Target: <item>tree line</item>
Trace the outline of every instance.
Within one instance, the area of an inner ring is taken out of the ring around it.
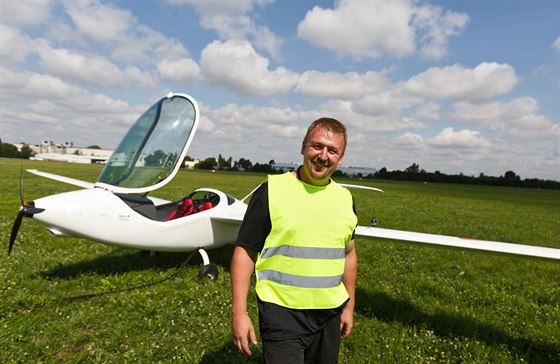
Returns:
[[[23,144],[23,145],[20,151],[15,145],[7,143],[2,143],[0,139],[0,157],[9,158],[19,158],[28,159],[35,154],[31,148],[27,144]]]
[[[261,173],[267,173],[271,174],[284,172],[274,169],[275,161],[271,160],[267,163],[258,163],[253,164],[249,159],[241,158],[234,162],[231,156],[227,159],[220,154],[218,158],[210,157],[200,161],[195,165],[194,169],[209,170],[241,171],[247,171]],[[192,161],[194,160],[190,156],[185,157],[185,161]]]
[[[487,185],[549,189],[560,189],[560,182],[552,180],[545,180],[534,178],[523,179],[513,171],[507,171],[501,176],[497,177],[485,175],[481,172],[478,177],[465,175],[461,173],[457,175],[449,175],[438,171],[432,172],[428,172],[420,168],[418,164],[414,163],[403,171],[397,170],[393,171],[389,171],[384,167],[371,176],[366,177],[393,180],[415,181],[426,182],[453,183]]]
[[[428,172],[421,168],[416,162],[404,170],[389,171],[385,166],[373,174],[366,175],[358,174],[350,176],[338,169],[332,176],[340,177],[412,181],[435,183],[447,183],[470,184],[549,189],[560,189],[560,181],[531,178],[523,179],[513,171],[507,171],[501,176],[497,177],[485,175],[481,172],[478,177],[465,175],[461,173],[457,175],[446,174],[439,171]],[[210,157],[199,161],[194,168],[204,170],[244,171],[271,174],[285,172],[281,169],[276,169],[274,159],[266,163],[252,163],[249,159],[241,158],[235,162],[232,157],[226,158],[220,154],[218,158]],[[11,158],[30,158],[36,153],[25,143],[20,150],[12,144],[4,143],[0,141],[0,157]],[[194,161],[192,157],[186,156],[184,161]]]
[[[389,171],[385,166],[373,174],[363,175],[360,173],[350,176],[338,169],[332,176],[341,177],[394,180],[411,181],[434,183],[448,183],[502,186],[532,188],[551,189],[560,189],[560,183],[559,181],[530,178],[523,179],[513,171],[507,171],[501,176],[497,177],[485,175],[481,172],[478,177],[465,175],[461,173],[457,175],[447,174],[438,171],[432,172],[428,172],[421,168],[416,162],[402,171],[400,170]],[[263,173],[281,173],[285,171],[275,168],[273,159],[267,164],[261,164],[257,163],[253,165],[250,160],[241,158],[237,161],[232,161],[231,156],[227,159],[219,155],[218,159],[213,157],[202,160],[194,167],[197,169],[214,170],[247,171]]]

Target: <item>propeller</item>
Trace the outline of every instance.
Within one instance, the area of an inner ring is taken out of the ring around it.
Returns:
[[[23,186],[23,167],[20,172],[20,207],[15,221],[11,231],[10,240],[8,248],[8,257],[11,252],[18,232],[22,221],[23,217],[31,217],[35,214],[39,213],[45,210],[41,208],[36,208],[33,201],[24,201]]]

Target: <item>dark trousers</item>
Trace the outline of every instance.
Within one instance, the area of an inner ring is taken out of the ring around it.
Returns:
[[[341,336],[340,327],[340,314],[334,317],[319,331],[311,335],[291,339],[281,340],[268,340],[262,339],[262,346],[264,361],[268,364],[309,364],[313,363],[322,364],[333,364],[338,363],[338,357],[340,349]]]

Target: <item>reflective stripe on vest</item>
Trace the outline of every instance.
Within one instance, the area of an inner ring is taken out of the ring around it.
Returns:
[[[283,245],[275,247],[265,248],[261,253],[261,258],[263,259],[278,255],[295,258],[312,259],[343,259],[345,256],[345,248],[325,248],[307,247]]]
[[[259,281],[269,280],[280,284],[297,287],[308,288],[331,288],[339,286],[342,281],[342,273],[341,275],[326,277],[308,277],[279,272],[272,270],[257,271]]]
[[[336,308],[349,298],[342,281],[345,262],[345,244],[350,240],[358,219],[353,212],[352,199],[349,191],[332,181],[329,185],[320,187],[308,185],[298,180],[290,172],[282,175],[268,176],[269,207],[272,228],[258,257],[255,268],[257,277],[256,291],[261,300],[290,308],[306,309]]]

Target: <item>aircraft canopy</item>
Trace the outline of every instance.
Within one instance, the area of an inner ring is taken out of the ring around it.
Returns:
[[[198,125],[199,111],[196,101],[187,95],[170,93],[152,106],[138,119],[125,136],[110,158],[98,179],[96,185],[119,193],[143,193],[157,189],[168,183],[176,174],[182,163]]]

